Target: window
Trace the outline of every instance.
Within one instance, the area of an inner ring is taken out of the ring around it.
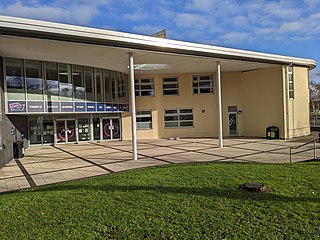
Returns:
[[[135,95],[138,96],[154,96],[154,80],[150,78],[145,78],[141,79],[136,79],[135,82]]]
[[[104,88],[104,101],[109,103],[112,102],[112,97],[111,86],[111,82],[110,71],[108,70],[103,70],[103,74]]]
[[[288,82],[289,86],[289,98],[294,98],[294,85],[293,72],[293,68],[292,66],[288,66],[287,69]]]
[[[117,81],[116,76],[116,72],[112,71],[110,71],[111,88],[112,103],[113,102],[117,102],[118,97],[116,89],[117,89],[116,85]]]
[[[137,111],[136,120],[137,124],[137,128],[140,129],[152,129],[152,111],[150,110],[139,110],[141,111]]]
[[[43,89],[42,68],[42,63],[41,61],[27,60],[25,61],[26,75],[26,79],[27,99],[30,100],[43,100]]]
[[[73,65],[72,74],[73,81],[74,87],[74,100],[76,101],[80,101],[85,99],[85,91],[83,79],[83,74],[82,67],[77,65]]]
[[[44,63],[45,69],[46,82],[45,95],[48,101],[57,101],[59,96],[59,89],[58,64],[56,63],[50,62],[46,62]]]
[[[165,112],[165,127],[168,128],[176,128],[189,127],[193,127],[193,110],[190,108],[186,109],[166,109]]]
[[[102,69],[95,69],[95,80],[96,96],[97,99],[95,100],[98,102],[103,102],[103,90],[102,73]]]
[[[60,82],[59,86],[60,92],[60,99],[63,101],[72,101],[73,92],[73,88],[71,76],[71,65],[69,64],[65,64],[59,63],[59,74]]]
[[[126,80],[124,74],[120,73],[118,73],[118,94],[119,98],[125,98],[126,96]]]
[[[193,94],[214,93],[213,92],[213,77],[210,75],[206,75],[208,76],[193,76]]]
[[[94,94],[94,90],[93,85],[94,87],[93,80],[93,68],[91,67],[85,67],[84,76],[85,74],[85,83],[86,93],[86,97],[88,101],[94,101],[95,99]]]
[[[178,95],[179,93],[179,85],[178,78],[176,77],[172,77],[168,78],[163,78],[163,95]]]
[[[23,71],[23,61],[19,59],[5,59],[6,69],[6,74],[7,92],[7,96],[8,100],[25,100],[25,83]]]

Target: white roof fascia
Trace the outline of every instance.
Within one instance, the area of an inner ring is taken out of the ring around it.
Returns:
[[[124,47],[135,49],[163,52],[168,52],[180,54],[194,55],[247,61],[283,64],[290,64],[306,66],[312,69],[316,67],[316,61],[311,59],[293,57],[281,55],[258,52],[213,46],[209,45],[159,38],[141,35],[93,28],[57,23],[21,18],[5,16],[0,15],[0,33],[6,35],[12,35],[61,40],[113,46]]]

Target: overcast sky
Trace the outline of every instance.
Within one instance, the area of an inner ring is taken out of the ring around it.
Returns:
[[[13,16],[17,16],[65,23],[111,29],[127,32],[149,35],[163,29],[167,29],[168,38],[235,48],[315,59],[320,64],[320,0],[158,0],[54,0],[50,1],[46,0],[0,0],[0,14]],[[310,73],[311,79],[320,81],[320,68],[318,67]]]

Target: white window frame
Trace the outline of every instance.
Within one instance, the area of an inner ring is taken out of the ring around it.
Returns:
[[[150,97],[155,96],[155,95],[154,78],[137,78],[139,79],[135,79],[135,93],[137,98],[138,97]],[[148,92],[151,90],[147,89],[142,89],[141,86],[151,86],[152,91],[152,95],[142,95],[142,92]],[[148,83],[141,83],[141,80],[146,80],[146,79],[151,81]],[[138,94],[136,94],[137,93],[138,91]]]
[[[162,92],[163,96],[178,96],[179,94],[179,78],[177,77],[163,77],[162,80]],[[178,92],[174,94],[165,94],[166,89],[167,90],[175,90]],[[178,87],[176,88],[166,88],[165,85],[169,85],[172,84],[177,84]],[[165,79],[176,79],[175,81],[167,82],[165,82]]]
[[[193,94],[198,94],[196,95],[203,94],[214,94],[214,80],[213,75],[209,75],[210,74],[206,75],[196,75],[192,76],[192,90]],[[209,82],[210,84],[210,88],[209,86],[210,92],[201,93],[201,89],[208,89],[208,87],[200,87],[200,83],[203,82]],[[202,80],[201,77],[208,77],[211,79],[208,79]],[[195,88],[194,85],[196,82],[197,86]],[[195,93],[194,90],[197,90]]]
[[[152,110],[148,109],[143,109],[145,110],[137,110],[136,114],[136,118],[137,130],[148,130],[153,129],[152,114]],[[142,127],[140,126],[139,128],[139,123],[145,123],[150,124],[150,122],[146,122],[138,121],[140,120],[138,119],[144,117],[150,117],[151,121],[151,127]],[[141,113],[143,112],[151,112],[149,113]]]
[[[288,87],[288,95],[289,99],[294,99],[294,80],[293,67],[294,66],[291,65],[287,66],[287,71]]]
[[[164,109],[164,124],[165,128],[192,128],[194,127],[194,123],[193,108],[183,108],[179,109]],[[192,115],[192,120],[180,120],[180,116],[186,116],[188,115]],[[177,120],[170,121],[166,121],[166,117],[168,116],[172,116],[177,117]],[[186,122],[192,122],[192,125],[190,126],[180,126],[182,125],[180,124]],[[171,122],[172,124],[173,122],[177,123],[177,126],[166,126],[166,123],[170,122],[169,123]],[[185,110],[191,110],[191,113],[183,113],[181,112]],[[166,111],[176,111],[176,113],[166,113]]]

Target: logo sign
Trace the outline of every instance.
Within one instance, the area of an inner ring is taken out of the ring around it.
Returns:
[[[75,102],[75,111],[78,112],[85,112],[86,110],[85,103],[83,102]]]
[[[87,103],[87,112],[95,112],[96,110],[96,103]]]
[[[61,102],[61,112],[72,112],[74,111],[73,102]]]
[[[17,101],[13,102],[9,102],[8,104],[9,108],[8,107],[9,112],[25,112],[26,110],[26,103],[23,101]]]
[[[108,103],[106,103],[105,106],[105,110],[108,112],[112,112],[112,105]]]
[[[55,102],[50,101],[46,102],[46,111],[49,112],[60,112],[60,106],[59,102]]]
[[[103,112],[105,110],[104,105],[104,103],[97,103],[97,111],[99,112]]]
[[[44,102],[36,101],[28,101],[28,112],[44,112]]]

